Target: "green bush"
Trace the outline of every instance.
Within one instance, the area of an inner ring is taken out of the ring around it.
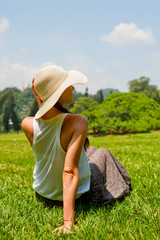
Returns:
[[[89,129],[95,133],[114,133],[121,132],[119,133],[130,132],[145,132],[149,131],[153,129],[160,129],[160,105],[154,100],[148,97],[144,94],[139,94],[131,92],[132,93],[115,93],[110,95],[104,100],[102,104],[98,105],[93,108],[89,108],[81,114],[88,118],[89,122]]]

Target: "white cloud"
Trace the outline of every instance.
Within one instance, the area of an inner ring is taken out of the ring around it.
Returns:
[[[34,66],[30,64],[28,64],[12,63],[6,58],[4,57],[0,63],[0,90],[1,90],[7,87],[15,87],[15,86],[21,89],[24,87],[31,86],[32,80],[35,75],[41,68],[54,63],[52,62],[47,62],[43,63],[39,66]]]
[[[113,31],[107,35],[104,35],[100,37],[100,40],[104,42],[108,42],[113,44],[114,45],[121,46],[131,44],[143,43],[144,44],[152,44],[156,42],[156,40],[151,31],[149,30],[151,29],[141,29],[136,26],[136,24],[132,23],[120,23],[119,25],[115,26]]]
[[[9,22],[8,18],[4,17],[3,16],[0,20],[0,33],[2,33],[8,30],[9,28]]]

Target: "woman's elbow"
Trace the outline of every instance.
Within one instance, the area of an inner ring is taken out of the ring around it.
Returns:
[[[64,169],[63,172],[63,181],[68,182],[68,181],[71,182],[74,180],[79,181],[79,173],[77,168],[73,169]]]
[[[64,168],[63,172],[63,176],[74,176],[78,175],[78,169],[76,168]]]

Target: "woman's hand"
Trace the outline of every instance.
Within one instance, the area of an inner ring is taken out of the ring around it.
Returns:
[[[71,231],[79,231],[78,227],[73,224],[72,221],[67,221],[63,223],[65,224],[64,225],[60,227],[55,229],[53,232],[56,232],[61,233],[59,232],[67,233],[68,234],[73,232]]]
[[[39,109],[42,103],[42,101],[35,91],[34,87],[34,83],[35,79],[33,77],[32,84],[32,88],[31,88],[34,95],[37,101],[39,107]]]

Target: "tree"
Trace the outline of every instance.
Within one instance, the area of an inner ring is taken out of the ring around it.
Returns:
[[[8,89],[7,92],[4,93],[0,99],[1,111],[2,109],[3,115],[3,124],[6,132],[8,132],[10,130],[9,127],[9,121],[11,118],[13,122],[13,126],[14,130],[20,130],[20,126],[18,117],[15,111],[14,110],[15,105],[14,100],[13,89]]]
[[[13,125],[13,129],[18,132],[21,128],[19,121],[19,120],[18,116],[14,110],[12,112],[11,120],[12,118]]]
[[[83,94],[81,92],[77,92],[75,89],[73,93],[74,97],[74,101],[76,101],[79,97],[83,97]]]
[[[105,88],[107,89],[102,89],[103,97],[104,99],[109,95],[112,93],[116,93],[121,92],[117,89],[111,88]]]
[[[109,92],[109,95],[113,93],[113,91],[111,89]]]
[[[86,87],[84,95],[84,97],[89,97],[88,88],[89,87]]]
[[[90,109],[97,105],[99,103],[95,101],[90,97],[82,97],[78,98],[75,102],[74,105],[70,110],[72,113],[79,114],[86,110]]]
[[[93,99],[99,103],[101,104],[103,101],[104,100],[102,90],[98,90],[96,94],[96,95],[93,96]]]
[[[13,106],[14,101],[13,94],[13,90],[11,89],[9,90],[8,90],[7,94],[7,98],[5,98],[4,105],[3,120],[3,124],[6,131],[7,133],[9,130],[9,120],[11,116],[14,105]]]
[[[6,100],[8,96],[8,93],[10,96],[9,92],[10,94],[10,90],[5,91],[4,93],[0,98],[0,111],[2,112],[3,105]]]
[[[36,100],[37,99],[34,99],[31,107],[29,111],[29,116],[35,116],[35,115],[38,110],[38,104]]]
[[[138,79],[134,79],[134,80],[128,82],[129,86],[129,91],[132,92],[138,93],[140,94],[144,93],[145,94],[149,97],[155,100],[160,103],[160,98],[158,92],[157,86],[153,85],[149,85],[150,81],[150,78],[147,78],[143,76]]]

